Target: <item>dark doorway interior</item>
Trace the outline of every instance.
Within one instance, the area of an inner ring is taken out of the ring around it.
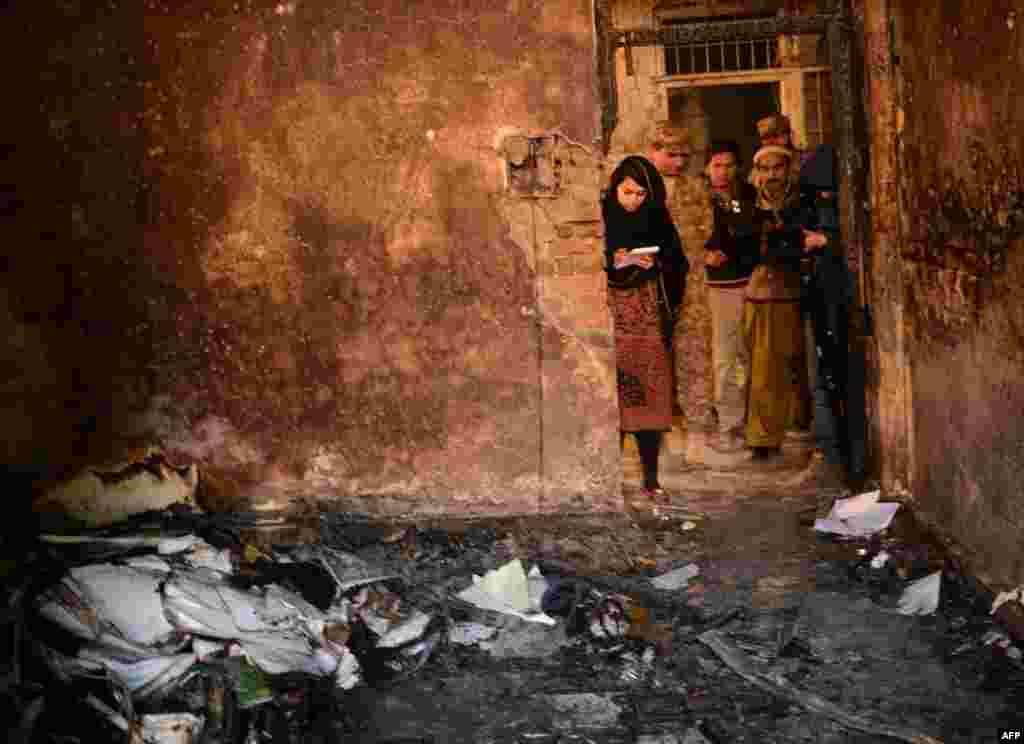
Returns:
[[[739,85],[702,87],[700,91],[702,107],[708,126],[708,140],[728,139],[737,141],[741,147],[742,172],[748,170],[753,154],[759,146],[756,128],[757,120],[779,110],[779,92],[777,82]]]

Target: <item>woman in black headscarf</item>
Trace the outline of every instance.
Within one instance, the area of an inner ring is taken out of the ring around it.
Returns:
[[[613,318],[621,433],[632,432],[636,438],[644,473],[644,491],[651,501],[665,501],[668,497],[658,482],[658,456],[663,432],[671,429],[673,406],[671,360],[672,332],[682,299],[689,266],[678,234],[665,205],[666,192],[664,182],[653,164],[641,157],[631,156],[622,161],[612,174],[609,186],[602,200],[602,214],[605,226],[605,264],[607,268],[609,302]],[[657,252],[631,253],[635,249],[657,247]]]

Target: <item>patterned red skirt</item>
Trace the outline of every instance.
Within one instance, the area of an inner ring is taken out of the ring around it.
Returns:
[[[613,319],[620,418],[620,427],[623,431],[670,430],[672,426],[672,379],[669,353],[663,340],[657,301],[657,288],[654,281],[648,281],[635,288],[623,289],[608,287],[609,303]]]

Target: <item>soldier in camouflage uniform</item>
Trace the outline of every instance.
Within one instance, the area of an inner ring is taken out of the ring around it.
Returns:
[[[712,329],[704,266],[705,243],[711,236],[713,228],[713,214],[709,191],[703,177],[684,175],[679,177],[667,205],[683,241],[685,252],[693,270],[689,273],[683,305],[677,324],[674,343],[677,400],[683,415],[688,435],[704,434],[714,429],[716,417],[714,412],[713,395],[714,375],[712,365],[711,339]]]
[[[689,272],[683,303],[674,331],[673,348],[676,404],[683,414],[688,431],[693,429],[693,421],[704,427],[711,418],[711,392],[712,378],[710,374],[710,323],[704,287],[703,245],[710,230],[710,208],[701,179],[684,174],[684,170],[693,153],[691,137],[686,129],[670,121],[652,122],[646,133],[643,156],[653,163],[665,179],[669,194],[666,205],[683,242],[685,255],[694,269]]]
[[[642,156],[654,164],[662,178],[672,178],[681,176],[692,154],[692,146],[689,134],[686,130],[678,125],[668,121],[657,121],[648,129],[645,139],[646,145]]]

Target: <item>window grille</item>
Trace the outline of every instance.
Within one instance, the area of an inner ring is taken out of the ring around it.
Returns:
[[[762,38],[679,44],[665,44],[664,49],[666,75],[686,75],[771,69],[778,66],[778,42],[776,36]],[[671,20],[664,21],[665,27],[687,23],[713,21],[727,26],[731,21],[718,18]]]

